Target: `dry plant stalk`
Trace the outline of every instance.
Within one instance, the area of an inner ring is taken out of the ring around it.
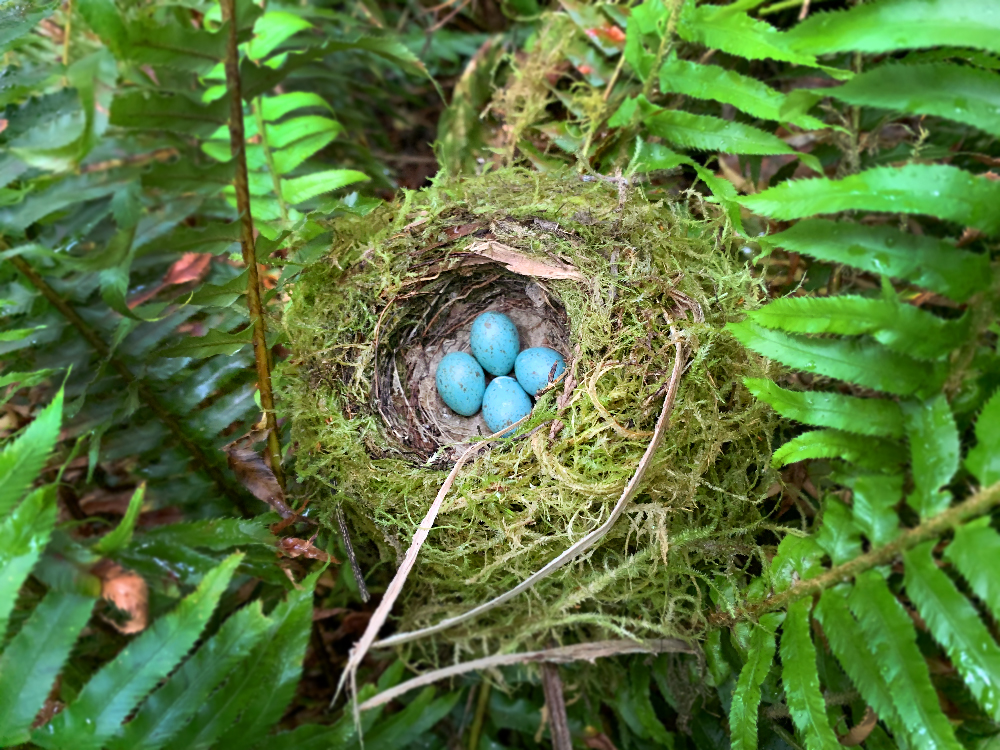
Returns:
[[[633,654],[688,653],[696,653],[696,648],[680,639],[653,639],[648,641],[610,640],[576,644],[531,652],[497,654],[453,665],[426,673],[398,684],[376,695],[359,705],[359,710],[364,711],[383,705],[412,690],[446,679],[471,672],[518,664],[539,663],[570,663],[580,661],[593,662],[598,659]]]
[[[656,451],[662,441],[670,420],[670,416],[686,361],[686,348],[675,326],[671,324],[670,328],[675,348],[675,360],[663,406],[650,442],[639,463],[633,476],[624,489],[618,501],[604,523],[572,545],[542,568],[505,593],[464,613],[444,620],[435,625],[413,631],[401,633],[374,643],[377,648],[394,646],[434,634],[476,617],[497,607],[532,587],[537,583],[576,558],[603,538],[614,526],[638,490]]]
[[[247,304],[253,327],[252,339],[261,403],[268,431],[267,446],[271,467],[279,486],[283,488],[285,483],[281,463],[281,452],[275,412],[270,369],[270,360],[266,340],[267,331],[261,297],[251,212],[243,117],[235,0],[220,0],[222,20],[229,22],[225,67],[227,89],[230,96],[230,111],[229,124],[231,152],[236,169],[234,185],[240,224],[240,237],[244,263],[248,271]]]
[[[542,683],[548,717],[553,750],[572,750],[572,738],[568,723],[562,683],[557,665],[550,662],[542,662],[541,667]]]

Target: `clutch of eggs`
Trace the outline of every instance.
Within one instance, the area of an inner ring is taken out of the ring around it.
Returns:
[[[531,396],[562,375],[565,369],[565,361],[559,353],[547,347],[534,347],[521,351],[518,330],[508,316],[494,312],[484,312],[473,321],[470,339],[472,355],[462,352],[453,352],[441,359],[436,372],[437,390],[447,406],[460,415],[473,416],[482,408],[484,420],[491,431],[495,433],[527,416],[532,410]],[[496,377],[487,386],[484,371]]]

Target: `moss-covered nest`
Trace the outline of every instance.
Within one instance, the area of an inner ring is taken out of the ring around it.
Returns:
[[[376,586],[387,581],[455,460],[457,449],[487,431],[479,419],[452,415],[433,389],[434,366],[445,352],[468,349],[468,330],[475,315],[486,309],[505,311],[519,326],[523,346],[548,345],[564,353],[569,364],[567,377],[538,397],[530,421],[463,467],[395,608],[396,628],[409,630],[437,623],[507,591],[606,519],[648,445],[674,362],[671,320],[690,352],[667,434],[649,467],[640,493],[608,535],[595,547],[527,592],[475,620],[417,644],[411,658],[432,660],[612,637],[659,637],[691,634],[703,626],[705,580],[751,560],[767,477],[772,417],[742,386],[743,378],[765,376],[767,363],[742,348],[722,327],[756,305],[759,292],[721,219],[693,217],[684,204],[650,204],[637,187],[570,174],[541,174],[509,169],[462,181],[442,182],[367,215],[336,220],[330,253],[301,276],[284,320],[294,353],[281,379],[293,422],[295,470],[321,519],[335,529],[332,511],[341,504],[351,522],[360,559]]]

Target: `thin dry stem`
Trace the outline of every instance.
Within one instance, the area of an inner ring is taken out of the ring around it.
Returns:
[[[359,710],[364,711],[383,705],[415,689],[443,680],[471,672],[518,664],[539,663],[567,663],[586,661],[593,663],[596,659],[631,654],[696,653],[696,648],[681,639],[653,639],[648,641],[610,640],[584,643],[530,652],[506,654],[497,654],[457,664],[429,672],[401,683],[377,694],[360,705]]]
[[[237,209],[240,215],[240,237],[244,263],[248,271],[247,304],[253,324],[253,345],[261,404],[268,430],[267,449],[272,470],[281,488],[285,486],[281,460],[279,432],[276,420],[270,370],[270,360],[266,339],[267,330],[262,301],[255,247],[247,168],[237,32],[238,25],[235,12],[235,0],[220,0],[222,20],[229,22],[225,66],[227,88],[230,98],[229,130],[231,151],[236,170],[234,181]]]

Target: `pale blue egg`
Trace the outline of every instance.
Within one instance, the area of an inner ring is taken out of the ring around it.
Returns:
[[[516,379],[528,395],[533,396],[550,382],[550,374],[555,366],[551,381],[556,379],[565,371],[565,362],[563,356],[554,350],[546,347],[534,347],[522,351],[516,358],[514,368]]]
[[[532,409],[531,400],[515,379],[507,376],[494,378],[487,388],[483,397],[482,406],[482,415],[491,433],[495,433],[528,415]],[[502,436],[508,436],[513,431],[509,431]]]
[[[520,350],[519,337],[515,324],[504,314],[493,312],[484,312],[475,319],[471,328],[470,342],[472,353],[485,370],[496,376],[504,376],[511,372],[516,358]]]
[[[438,392],[446,404],[455,412],[464,416],[473,416],[479,411],[483,401],[485,386],[485,376],[482,368],[473,356],[463,352],[453,352],[441,359],[436,371],[436,384]]]

